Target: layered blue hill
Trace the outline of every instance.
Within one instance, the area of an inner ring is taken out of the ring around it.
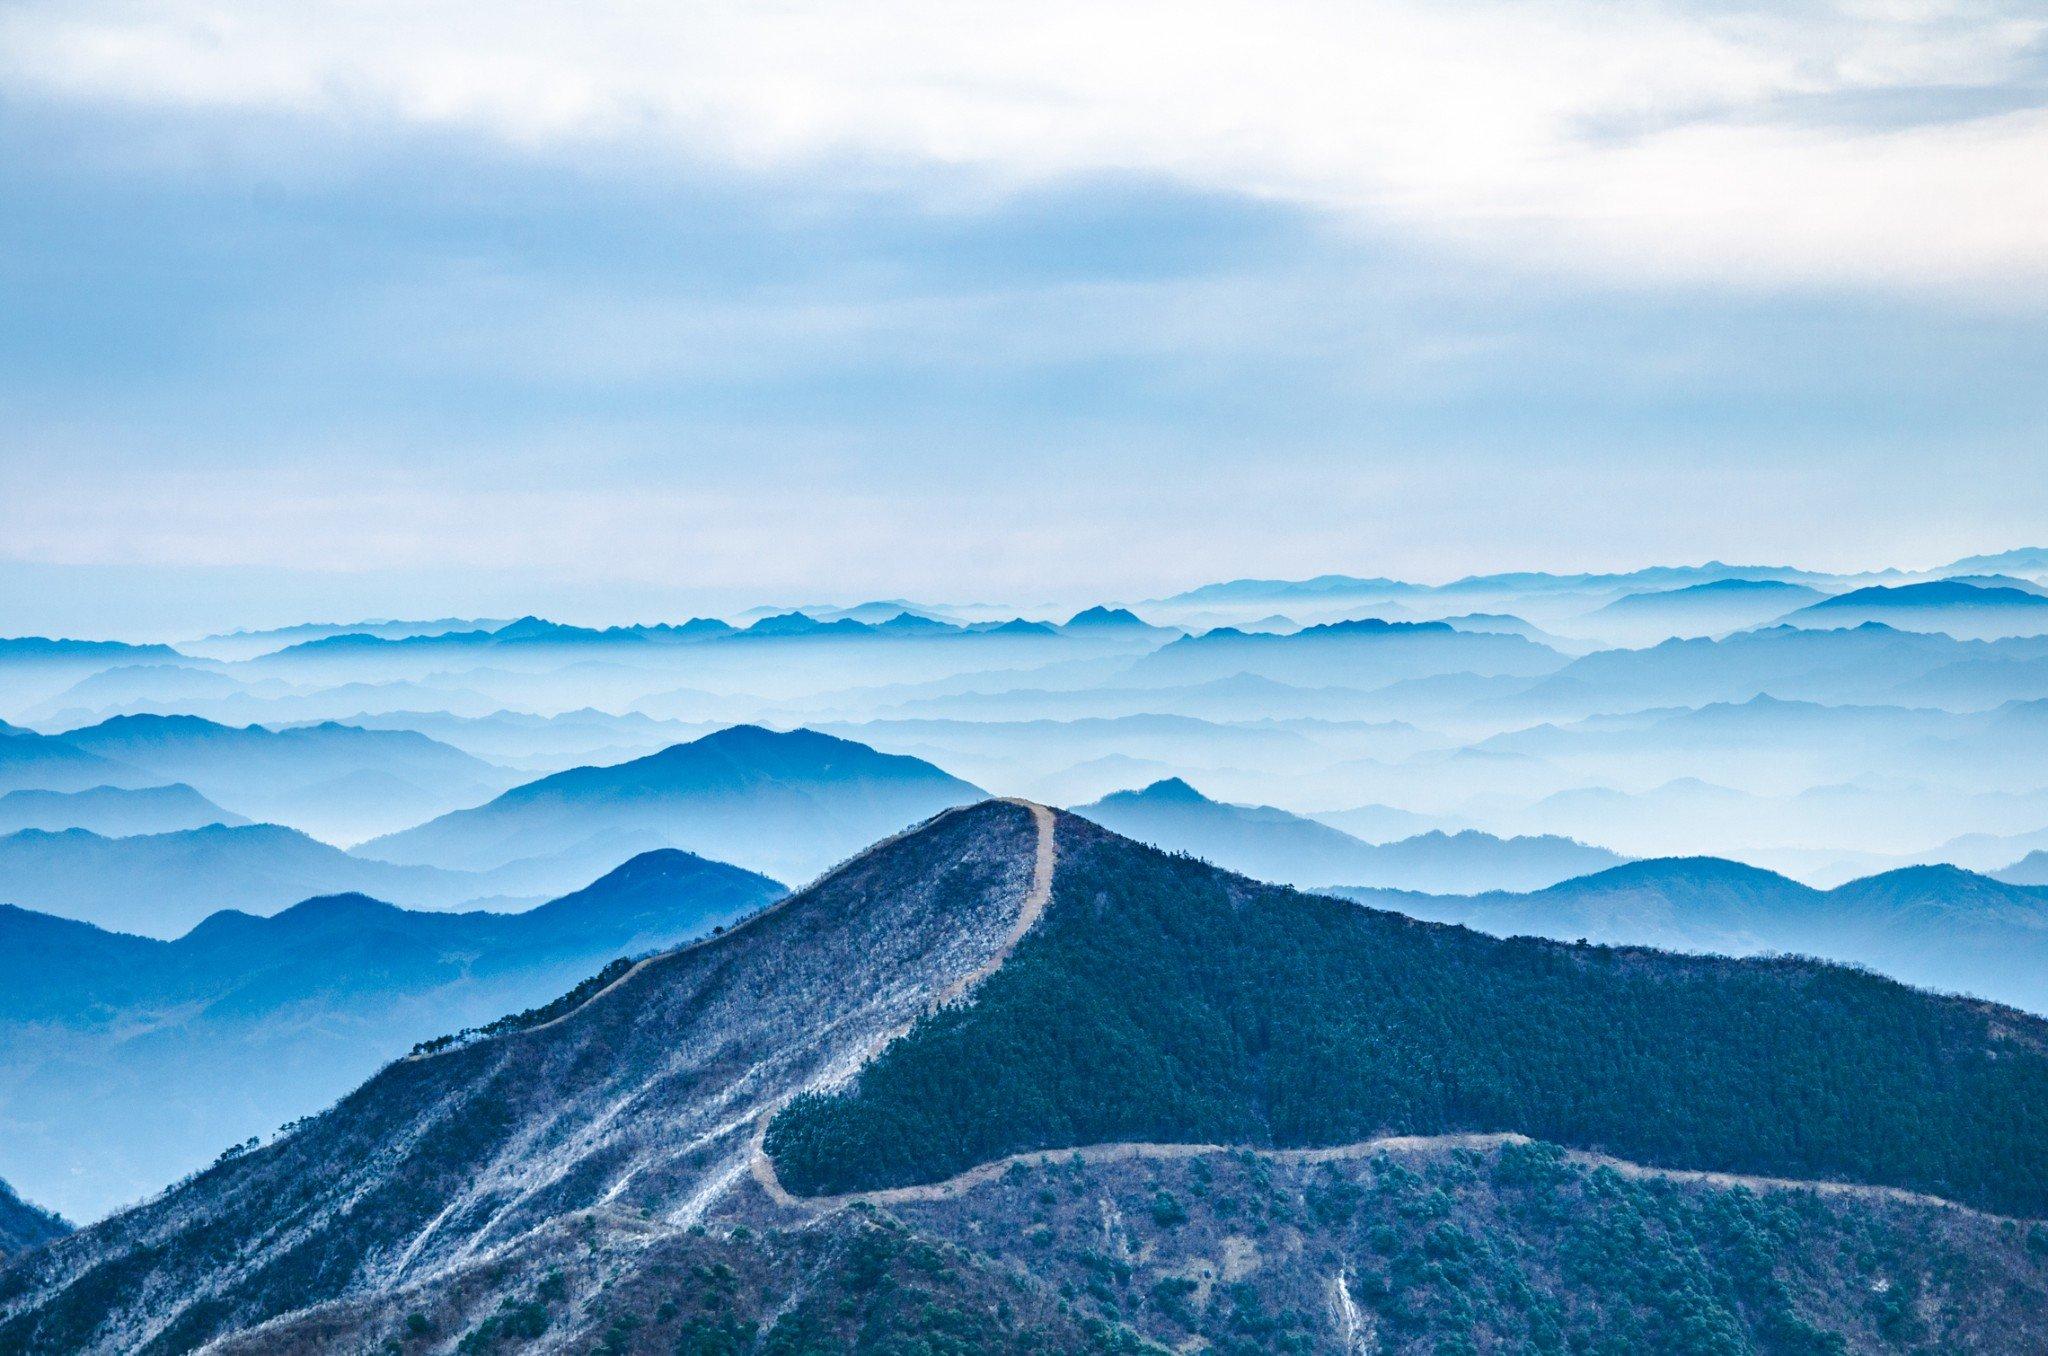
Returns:
[[[669,844],[801,882],[871,842],[946,808],[981,798],[980,789],[917,758],[879,753],[863,744],[802,729],[782,733],[743,724],[618,765],[572,769],[519,786],[487,803],[363,845],[360,853],[393,862],[484,871],[525,857],[572,850],[595,835],[632,831],[655,836]]]
[[[1864,588],[1829,598],[1788,614],[1783,620],[1792,625],[1822,627],[1852,626],[1874,621],[1906,629],[1944,632],[1964,639],[2039,635],[2048,631],[2048,598],[2028,588],[1995,583],[1946,579],[1914,584]]]
[[[755,911],[782,893],[767,877],[677,851],[656,851],[633,859],[582,890],[524,912],[419,912],[354,893],[311,898],[266,918],[234,910],[216,913],[172,941],[136,936],[20,908],[0,906],[0,1105],[7,1106],[7,1171],[31,1196],[85,1219],[146,1193],[210,1159],[219,1149],[320,1107],[414,1043],[546,1002],[617,957],[662,950]]]
[[[1985,997],[2037,1012],[2048,1012],[2048,887],[2013,884],[1951,866],[1915,866],[1855,880],[1831,890],[1816,889],[1769,871],[1715,857],[1639,861],[1528,893],[1493,892],[1458,897],[1347,889],[1338,894],[1438,921],[1462,923],[1498,935],[1527,935],[1718,954],[1794,953],[1860,964],[1916,985]]]
[[[1075,813],[1143,843],[1192,855],[1259,879],[1306,886],[1340,884],[1450,893],[1495,889],[1532,889],[1615,865],[1624,859],[1614,853],[1557,836],[1502,838],[1471,831],[1454,834],[1433,831],[1391,843],[1368,843],[1321,822],[1271,807],[1225,804],[1205,797],[1177,777],[1138,790],[1119,792],[1074,809]]]
[[[245,818],[214,803],[187,785],[172,784],[140,788],[101,786],[73,792],[21,789],[0,794],[0,836],[31,829],[55,832],[78,828],[107,837],[172,832],[217,824],[232,826],[250,822]]]

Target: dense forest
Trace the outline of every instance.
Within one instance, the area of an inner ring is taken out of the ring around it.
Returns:
[[[839,1092],[798,1098],[772,1123],[766,1144],[792,1191],[825,1193],[935,1180],[1016,1151],[1124,1140],[1295,1146],[1352,1142],[1382,1134],[1509,1130],[1652,1164],[1904,1186],[2020,1216],[2048,1214],[2048,1068],[2042,1023],[1998,1008],[1928,995],[1861,971],[1797,959],[1739,961],[1486,936],[1248,881],[1191,859],[1152,851],[1063,815],[1054,901],[1039,925],[969,1002],[929,1014]]]

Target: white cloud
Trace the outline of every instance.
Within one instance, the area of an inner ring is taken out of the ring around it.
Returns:
[[[0,24],[0,78],[47,96],[455,128],[534,148],[618,143],[678,162],[703,158],[782,169],[845,163],[954,168],[998,185],[1077,173],[1130,172],[1169,177],[1203,189],[1276,197],[1531,265],[1618,279],[1770,285],[1811,281],[2035,296],[2048,271],[2048,108],[1874,125],[1813,115],[1833,99],[2023,87],[2048,24],[2037,11],[1969,0],[1851,0],[1755,8],[1644,0],[1258,0],[810,3],[398,3],[394,0],[154,0],[141,4],[64,1],[16,6]]]

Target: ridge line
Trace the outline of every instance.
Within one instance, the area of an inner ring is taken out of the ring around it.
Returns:
[[[1022,1151],[984,1162],[942,1181],[816,1197],[788,1197],[789,1202],[820,1210],[857,1205],[885,1206],[950,1200],[1000,1177],[1014,1166],[1052,1166],[1068,1162],[1107,1163],[1141,1159],[1168,1160],[1243,1153],[1284,1164],[1322,1163],[1401,1153],[1428,1153],[1459,1149],[1487,1150],[1544,1143],[1519,1132],[1462,1132],[1437,1135],[1388,1135],[1342,1145],[1294,1148],[1222,1143],[1118,1141],[1082,1146]],[[2030,1217],[2003,1215],[1932,1194],[1894,1186],[1819,1179],[1800,1179],[1645,1164],[1594,1151],[1554,1145],[1566,1160],[1582,1167],[1610,1170],[1633,1180],[1660,1180],[1701,1185],[1721,1190],[1746,1189],[1756,1193],[1798,1191],[1943,1209],[1992,1221],[2035,1223]]]
[[[1032,880],[1012,924],[987,960],[940,990],[925,1011],[949,1005],[1001,967],[1044,912],[1050,901],[1057,858],[1055,815],[1044,805],[1018,797],[1001,797],[1004,802],[1025,808],[1032,816],[1036,833]],[[777,1205],[808,1209],[831,1208],[845,1197],[796,1197],[783,1186],[764,1144],[769,1123],[804,1087],[777,1098],[758,1115],[748,1141],[747,1154],[750,1174]],[[867,1064],[888,1044],[909,1030],[916,1018],[879,1033],[860,1054],[854,1068]]]

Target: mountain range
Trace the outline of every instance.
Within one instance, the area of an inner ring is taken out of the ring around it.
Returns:
[[[1461,893],[1492,889],[1534,889],[1618,864],[1624,858],[1603,849],[1556,837],[1502,839],[1470,830],[1450,835],[1436,830],[1387,844],[1368,843],[1321,822],[1271,807],[1224,804],[1204,797],[1184,780],[1170,778],[1136,791],[1119,792],[1074,809],[1074,813],[1134,839],[1167,850],[1192,854],[1255,878],[1300,886],[1367,885],[1435,893]]]
[[[118,717],[61,733],[61,743],[121,767],[135,769],[151,783],[181,782],[248,816],[290,825],[323,837],[345,841],[419,820],[453,807],[480,802],[515,780],[515,775],[412,731],[365,729],[334,723],[279,729],[253,725],[237,728],[190,716],[135,715]]]
[[[30,829],[55,832],[76,829],[110,837],[169,833],[212,825],[239,826],[250,821],[213,803],[188,785],[174,784],[139,788],[104,786],[69,792],[22,788],[0,794],[0,836]]]
[[[1986,641],[1901,630],[1876,621],[1851,627],[1814,629],[1779,624],[1719,638],[1669,639],[1641,650],[1611,649],[1579,657],[1552,673],[1491,705],[1504,718],[1544,719],[1748,700],[1762,693],[1782,699],[1824,702],[1886,702],[1909,690],[1939,686],[1960,668],[1980,694],[1987,676],[2004,676],[2015,687],[1977,698],[1977,705],[2039,696],[2040,661],[2048,657],[2048,637],[2020,637]]]
[[[1792,953],[1857,964],[1929,989],[1972,994],[2048,1014],[2048,887],[2012,884],[1950,866],[1911,866],[1821,891],[1763,869],[1714,858],[1639,861],[1535,891],[1452,896],[1351,889],[1337,891],[1348,898],[1437,921],[1459,923],[1498,935],[1525,935],[1702,953],[1741,955]]]
[[[1485,935],[1260,884],[1033,806],[997,801],[943,813],[722,934],[598,978],[519,1020],[390,1065],[327,1112],[229,1156],[163,1196],[29,1253],[0,1274],[0,1350],[285,1352],[305,1350],[1012,1350],[1399,1350],[2032,1350],[2048,1337],[2048,1250],[2023,1220],[2048,1212],[2048,1022],[1814,961],[1704,958]]]
[[[268,918],[225,910],[172,941],[135,936],[12,907],[0,907],[0,1116],[9,1173],[34,1193],[80,1218],[93,1218],[209,1161],[220,1148],[319,1108],[417,1041],[544,1003],[611,959],[669,947],[761,908],[782,893],[775,881],[723,864],[666,849],[637,857],[585,889],[522,913],[409,911],[357,894],[308,899]]]
[[[1220,628],[1174,641],[1148,653],[1130,665],[1130,676],[1143,683],[1182,684],[1215,680],[1245,673],[1292,685],[1375,687],[1418,676],[1463,673],[1533,677],[1550,673],[1567,663],[1558,652],[1518,635],[1459,630],[1444,622],[1418,623],[1363,619],[1312,626],[1284,635]]]
[[[1820,627],[1847,627],[1876,622],[1908,630],[1941,632],[1964,640],[2048,634],[2048,597],[2024,581],[1986,581],[1945,579],[1897,586],[1873,586],[1822,599],[1785,616],[1787,624]]]
[[[1769,623],[1797,609],[1830,598],[1830,593],[1807,585],[1776,579],[1758,579],[1736,576],[1664,590],[1629,593],[1587,614],[1579,624],[1618,638],[1660,640],[1670,637],[1712,636]]]
[[[23,830],[0,838],[0,901],[123,931],[164,938],[180,934],[214,912],[228,908],[267,915],[312,895],[353,892],[371,893],[417,907],[444,908],[484,900],[532,902],[535,884],[558,877],[558,862],[529,862],[482,874],[396,864],[354,856],[297,831],[272,824],[212,825],[195,829],[111,837],[84,830]]]
[[[28,636],[24,637],[0,637],[0,716],[13,716],[98,671],[125,665],[176,662],[183,657],[173,648],[163,645]]]

